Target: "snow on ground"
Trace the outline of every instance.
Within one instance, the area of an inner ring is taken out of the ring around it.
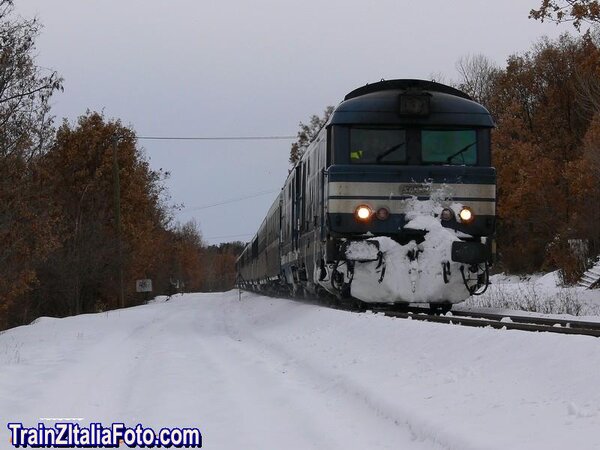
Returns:
[[[488,290],[481,296],[469,298],[461,307],[474,308],[490,308],[494,310],[515,311],[528,311],[549,314],[584,316],[600,316],[600,289],[589,290],[577,286],[573,287],[562,287],[557,271],[546,274],[537,274],[526,277],[513,276],[502,274],[498,274],[491,277],[491,284]]]
[[[191,294],[130,309],[63,319],[42,318],[32,325],[11,329],[0,335],[0,423],[22,421],[33,427],[43,417],[83,417],[84,423],[124,421],[127,425],[200,427],[206,449],[554,449],[600,449],[600,339],[591,337],[473,328],[389,318],[381,315],[349,313],[291,301],[263,297],[234,291],[221,294]],[[0,426],[0,449],[9,448],[7,428]]]

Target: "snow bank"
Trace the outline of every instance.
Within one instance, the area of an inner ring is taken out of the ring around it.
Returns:
[[[544,274],[534,274],[526,277],[510,276],[503,274],[498,274],[491,277],[491,285],[488,290],[483,296],[469,298],[463,305],[468,308],[490,308],[503,311],[516,310],[553,314],[590,317],[591,316],[600,316],[600,290],[588,290],[578,287],[564,287],[560,285],[560,280],[557,271]]]

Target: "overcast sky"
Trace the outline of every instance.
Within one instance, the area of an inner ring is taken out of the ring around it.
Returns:
[[[455,63],[463,55],[482,53],[500,65],[513,53],[526,51],[541,35],[555,37],[572,26],[533,22],[527,18],[530,8],[537,7],[541,0],[378,0],[293,1],[281,0],[85,0],[16,0],[17,12],[24,17],[38,16],[44,27],[37,45],[39,65],[57,70],[64,78],[65,91],[53,97],[53,110],[58,120],[65,117],[72,122],[88,109],[102,111],[109,118],[119,118],[142,136],[247,136],[296,135],[298,124],[329,105],[337,105],[349,90],[385,78],[430,78],[432,74],[443,73],[448,81],[457,77]],[[272,192],[240,202],[210,208],[196,209],[223,201],[279,189],[287,174],[290,141],[181,141],[140,141],[154,167],[172,172],[168,185],[173,202],[186,205],[176,218],[183,222],[195,217],[207,242],[212,243],[238,239],[247,241],[257,229],[276,194]]]

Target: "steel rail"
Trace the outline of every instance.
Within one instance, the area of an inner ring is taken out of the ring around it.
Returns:
[[[409,311],[395,311],[390,308],[372,308],[371,311],[393,317],[441,323],[445,323],[476,327],[491,327],[497,329],[501,329],[556,333],[600,337],[600,323],[580,321],[568,319],[557,319],[542,317],[533,317],[505,314],[482,313],[466,311],[454,311],[449,315],[438,315],[421,312],[422,308],[416,308]]]
[[[543,317],[507,314],[498,314],[467,311],[457,311],[452,311],[453,316],[470,317],[495,320],[499,317],[507,317],[515,323],[534,324],[552,326],[554,327],[559,326],[575,329],[585,329],[600,330],[600,322],[580,321],[580,320]]]

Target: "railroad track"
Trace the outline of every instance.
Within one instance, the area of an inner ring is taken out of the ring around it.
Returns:
[[[411,308],[407,310],[396,310],[392,307],[375,307],[367,309],[376,313],[382,313],[386,316],[431,322],[455,324],[476,327],[491,327],[497,329],[503,329],[582,335],[600,337],[600,322],[593,322],[568,319],[559,319],[544,317],[536,317],[514,314],[498,314],[469,311],[453,311],[446,315],[433,314],[426,308]]]
[[[378,304],[357,306],[351,303],[346,305],[338,304],[334,306],[323,303],[323,299],[316,297],[308,297],[304,298],[288,297],[279,294],[278,297],[301,302],[347,311],[361,313],[365,311],[371,311],[375,313],[382,313],[390,317],[409,319],[440,323],[444,323],[475,327],[491,327],[497,329],[520,330],[534,332],[543,332],[600,337],[600,322],[593,322],[568,319],[561,319],[545,317],[534,317],[516,314],[499,314],[462,310],[452,311],[448,314],[444,315],[432,313],[429,308],[409,306],[387,305]],[[269,295],[263,291],[262,295]]]

